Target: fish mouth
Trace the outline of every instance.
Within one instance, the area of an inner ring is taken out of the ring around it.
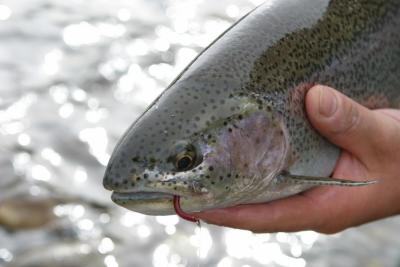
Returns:
[[[126,192],[114,191],[111,196],[112,201],[121,206],[130,210],[148,215],[177,215],[187,220],[190,216],[187,212],[193,212],[200,211],[203,203],[201,198],[205,195],[191,195],[173,192],[175,193],[152,191],[144,191]],[[181,199],[185,199],[183,203],[181,203]],[[198,204],[193,207],[193,203]],[[189,221],[194,221],[192,217]],[[188,207],[188,201],[191,202]],[[181,204],[183,204],[183,209],[181,208]]]
[[[145,191],[133,192],[123,192],[113,191],[111,198],[114,202],[127,201],[131,202],[134,201],[144,201],[149,200],[147,201],[162,200],[172,200],[175,194],[160,192],[149,192]]]
[[[121,206],[133,211],[149,215],[170,215],[175,214],[173,203],[173,199],[176,194],[160,192],[142,192],[144,191],[136,192],[122,192],[114,191],[111,196],[112,201]]]

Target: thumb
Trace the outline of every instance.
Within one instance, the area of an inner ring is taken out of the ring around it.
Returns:
[[[380,152],[385,153],[392,150],[391,145],[393,140],[397,140],[399,136],[399,124],[391,117],[368,109],[335,90],[326,86],[317,85],[309,90],[306,97],[306,108],[309,119],[313,126],[324,136],[333,143],[353,154],[366,164],[379,157]]]

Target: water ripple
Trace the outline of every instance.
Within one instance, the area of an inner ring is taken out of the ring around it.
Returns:
[[[377,266],[394,266],[399,259],[398,219],[390,219],[332,236],[325,236],[309,231],[294,233],[260,234],[205,225],[200,228],[182,221],[176,216],[152,217],[125,210],[110,202],[110,193],[102,188],[102,177],[112,149],[123,132],[197,54],[232,23],[261,2],[260,0],[190,0],[186,1],[172,0],[117,0],[113,1],[93,0],[54,1],[46,0],[25,1],[21,0],[3,0],[0,6],[0,78],[2,85],[0,97],[0,170],[0,266],[14,267],[35,266],[105,266],[109,267],[138,266],[217,266],[365,266],[372,262]]]

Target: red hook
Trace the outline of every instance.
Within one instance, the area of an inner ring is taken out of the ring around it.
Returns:
[[[199,220],[193,216],[185,212],[181,209],[180,202],[180,196],[174,195],[173,200],[174,208],[177,215],[182,218],[189,221],[194,222],[198,222]]]

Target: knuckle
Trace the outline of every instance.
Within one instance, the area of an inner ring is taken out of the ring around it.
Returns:
[[[248,227],[247,231],[248,230],[255,234],[268,233],[277,232],[271,227],[270,227],[263,225],[253,225],[249,227]]]
[[[266,233],[268,232],[260,229],[250,229],[250,230],[253,234],[257,234]]]
[[[375,135],[374,133],[374,138],[370,138],[369,143],[371,147],[369,155],[369,159],[366,166],[370,171],[378,169],[387,168],[393,165],[394,161],[392,159],[400,157],[400,142],[397,140],[400,140],[400,124],[394,123],[386,118],[380,116],[382,115],[378,113],[374,113],[376,117],[377,125],[377,131]]]
[[[337,233],[338,231],[331,230],[331,229],[326,230],[322,229],[324,230],[317,231],[318,233],[328,235],[332,235]]]
[[[267,233],[271,233],[282,232],[282,231],[286,232],[290,232],[290,230],[288,227],[284,227],[274,224],[275,225],[262,223],[257,223],[244,228],[244,229],[248,230],[255,234]]]
[[[335,234],[345,229],[340,228],[335,226],[336,227],[332,227],[331,225],[327,226],[323,226],[314,230],[316,230],[316,232],[324,234],[329,235]]]
[[[346,229],[353,224],[345,220],[342,220],[341,222],[333,220],[332,221],[332,217],[329,218],[327,218],[314,227],[313,228],[316,232],[329,235],[335,234],[342,231]],[[342,217],[339,215],[335,215],[337,216],[332,216],[337,218]]]
[[[332,216],[326,216],[324,212],[320,213],[317,208],[316,214],[320,215],[319,216],[315,216],[308,226],[308,229],[311,230],[315,231],[319,233],[328,234],[334,234],[338,232],[340,230],[337,223],[336,223],[332,220]],[[328,213],[331,214],[333,213]]]
[[[360,112],[356,103],[351,100],[345,98],[344,103],[344,107],[343,111],[337,119],[337,127],[336,134],[347,134],[355,130],[360,123],[361,123],[361,119]]]

